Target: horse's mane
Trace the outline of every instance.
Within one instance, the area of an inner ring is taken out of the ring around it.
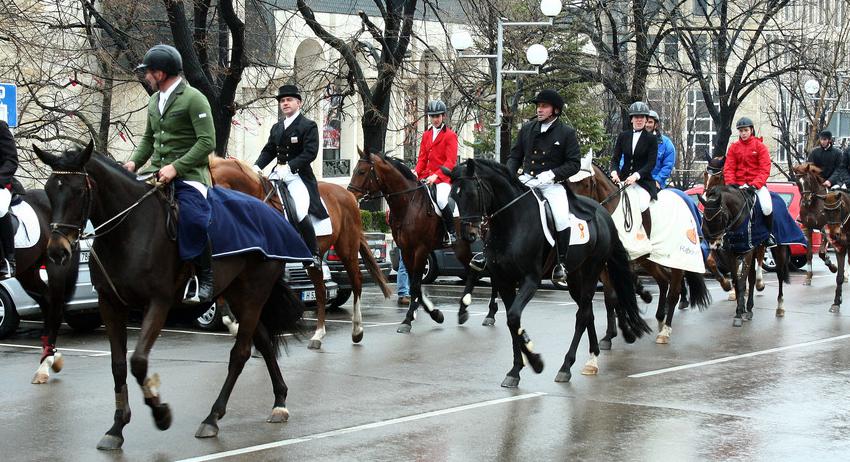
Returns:
[[[480,166],[492,170],[497,174],[502,176],[513,186],[522,190],[528,189],[528,187],[522,183],[516,175],[512,175],[505,165],[489,159],[475,159],[476,167]]]
[[[410,168],[405,165],[401,160],[391,157],[382,156],[383,159],[389,163],[394,167],[406,178],[413,181],[418,181],[418,179],[413,173]]]
[[[98,152],[93,152],[91,159],[101,164],[107,168],[128,178],[138,183],[137,175],[125,169],[121,163],[108,156]]]

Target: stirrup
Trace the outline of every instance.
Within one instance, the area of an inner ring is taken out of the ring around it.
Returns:
[[[184,290],[183,299],[182,303],[187,304],[197,304],[201,303],[200,296],[200,283],[197,274],[194,274],[187,282]],[[191,297],[188,296],[190,288],[194,282],[195,289]]]
[[[486,260],[483,252],[479,252],[474,255],[470,261],[469,266],[474,270],[479,271],[483,271],[486,267]]]
[[[3,280],[13,278],[16,276],[11,264],[8,258],[4,258],[2,263],[5,268],[0,272],[0,280]]]
[[[779,246],[775,238],[772,233],[770,233],[764,243],[766,248],[769,249]]]
[[[553,269],[551,280],[553,283],[560,284],[566,283],[567,272],[564,263],[558,263]],[[563,274],[563,277],[556,277],[556,273],[560,269]]]

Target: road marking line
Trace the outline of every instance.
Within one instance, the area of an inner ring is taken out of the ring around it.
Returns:
[[[68,348],[62,348],[58,351],[66,351],[86,353],[106,354],[110,354],[108,351],[98,350],[78,349]],[[29,349],[37,349],[39,350],[43,348],[40,346],[13,344],[0,343],[0,347],[26,348]]]
[[[200,462],[214,460],[297,444],[310,441],[368,430],[430,418],[464,411],[542,396],[547,393],[536,392],[505,398],[497,399],[418,414],[351,427],[289,439],[227,451],[181,460],[177,462]]]
[[[850,334],[847,334],[839,336],[821,339],[802,343],[767,349],[739,355],[724,357],[706,361],[673,367],[631,375],[627,376],[630,378],[640,378],[688,369],[732,361],[739,359],[753,357],[782,351],[826,343],[850,338]]]

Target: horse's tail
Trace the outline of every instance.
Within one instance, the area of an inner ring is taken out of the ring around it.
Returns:
[[[372,253],[365,236],[361,232],[359,246],[359,253],[364,262],[366,267],[373,279],[381,289],[386,299],[387,298],[391,297],[392,293],[387,281]]]
[[[708,308],[712,301],[710,294],[705,283],[704,275],[696,272],[685,272],[685,280],[687,284],[689,293],[689,301],[691,306],[696,306],[701,311],[702,311]]]
[[[642,337],[644,333],[650,333],[651,329],[643,319],[638,306],[635,291],[634,277],[631,267],[629,256],[611,221],[611,252],[606,263],[608,270],[618,302],[615,308],[619,322],[620,328],[627,343],[633,343],[637,338]]]
[[[302,332],[299,322],[302,318],[305,307],[303,303],[281,278],[274,285],[268,299],[261,312],[260,322],[266,329],[270,337],[274,353],[278,355],[281,345],[286,346],[285,338],[280,334],[291,333],[298,335]]]

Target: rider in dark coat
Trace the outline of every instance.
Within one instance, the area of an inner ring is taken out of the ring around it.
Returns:
[[[629,113],[633,129],[622,132],[617,139],[611,160],[611,177],[618,184],[621,180],[635,191],[640,199],[639,205],[643,224],[647,237],[651,235],[651,217],[649,209],[650,201],[657,198],[656,183],[652,176],[658,155],[658,140],[655,135],[643,129],[650,114],[650,108],[644,102],[637,101],[630,106]],[[636,185],[646,192],[636,189],[630,185]]]
[[[267,143],[255,163],[255,169],[261,170],[275,159],[277,163],[277,171],[281,181],[285,183],[295,205],[295,221],[301,235],[314,257],[313,264],[320,267],[321,263],[315,231],[308,214],[322,220],[329,217],[322,203],[318,188],[318,183],[310,163],[317,158],[319,147],[319,135],[316,123],[303,115],[300,111],[302,100],[299,90],[295,85],[285,85],[279,88],[277,99],[285,117],[273,126]]]
[[[16,268],[15,257],[14,232],[10,210],[13,188],[17,193],[20,188],[13,179],[18,166],[18,160],[16,146],[14,139],[8,125],[5,121],[0,120],[0,189],[0,226],[0,242],[2,242],[2,250],[4,254],[4,263],[0,268],[0,279],[14,277]]]
[[[819,146],[811,151],[808,157],[807,161],[813,163],[821,169],[821,177],[825,180],[823,185],[828,188],[834,186],[840,186],[850,182],[850,173],[846,158],[847,153],[844,153],[833,144],[833,138],[830,131],[824,129],[819,136]]]

